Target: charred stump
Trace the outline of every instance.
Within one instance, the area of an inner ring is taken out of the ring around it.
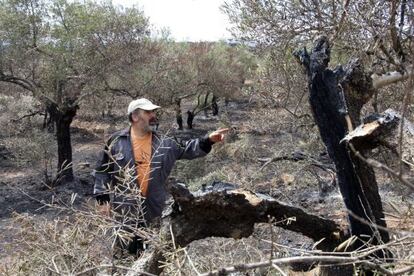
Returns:
[[[305,49],[295,54],[307,71],[310,96],[309,99],[315,120],[318,126],[320,134],[329,154],[335,165],[339,188],[349,214],[350,233],[359,237],[359,241],[354,244],[354,248],[369,244],[381,244],[389,241],[389,233],[385,231],[386,225],[380,196],[378,191],[378,187],[373,169],[365,162],[356,156],[355,152],[351,150],[347,143],[341,141],[355,126],[360,124],[360,112],[362,107],[374,94],[371,78],[365,73],[361,64],[356,60],[352,60],[344,67],[338,67],[332,70],[327,67],[330,60],[330,46],[325,36],[316,41],[313,51],[309,54]],[[369,150],[362,147],[356,150],[365,155]]]

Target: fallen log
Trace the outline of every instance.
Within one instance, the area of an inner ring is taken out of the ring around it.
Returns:
[[[300,233],[317,241],[324,239],[319,245],[323,249],[333,249],[344,236],[343,232],[338,224],[333,221],[314,215],[306,213],[303,209],[284,204],[268,196],[257,194],[244,189],[225,189],[221,191],[215,191],[198,196],[191,193],[183,186],[179,185],[175,185],[172,190],[172,194],[176,203],[179,208],[171,214],[171,223],[177,244],[183,247],[195,240],[210,237],[227,237],[236,239],[249,236],[253,233],[255,223],[263,223],[268,222],[270,218],[274,218],[277,223],[276,225],[282,228]]]
[[[158,265],[163,259],[162,251],[169,250],[165,248],[166,241],[174,241],[174,247],[185,247],[193,241],[210,237],[224,237],[237,239],[250,236],[253,232],[255,223],[266,223],[272,220],[274,225],[288,230],[297,232],[311,238],[318,243],[317,248],[326,251],[331,251],[346,238],[346,234],[338,223],[332,220],[326,219],[316,215],[310,214],[300,208],[288,205],[280,202],[267,195],[259,194],[243,189],[232,188],[231,185],[222,185],[217,189],[205,189],[192,194],[183,184],[172,184],[171,193],[174,199],[174,203],[170,214],[162,219],[159,240],[165,241],[157,247],[153,247],[148,251],[133,266],[134,270],[158,274],[163,270]]]

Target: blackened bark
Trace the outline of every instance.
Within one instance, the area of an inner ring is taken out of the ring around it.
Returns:
[[[324,239],[317,247],[324,250],[332,250],[342,241],[345,235],[340,226],[333,221],[314,215],[305,212],[303,209],[281,203],[270,197],[266,196],[261,196],[247,190],[241,189],[226,190],[208,192],[197,195],[190,193],[187,188],[178,184],[174,184],[171,191],[177,207],[171,215],[171,222],[174,232],[174,236],[176,243],[183,247],[195,240],[216,236],[217,237],[227,237],[237,239],[250,236],[253,232],[255,223],[265,223],[269,221],[269,218],[274,218],[278,222],[277,226],[282,228],[300,233],[317,241]]]
[[[42,127],[43,129],[47,129],[47,131],[51,133],[52,132],[54,131],[54,127],[52,117],[51,119],[49,108],[47,107],[46,106],[45,111],[44,118]]]
[[[212,114],[213,116],[217,116],[219,112],[219,108],[217,102],[217,98],[214,94],[213,96],[212,101]]]
[[[179,130],[183,130],[183,121],[181,109],[181,99],[177,99],[175,102],[175,108],[176,120],[178,127]]]
[[[165,259],[162,252],[170,250],[168,243],[174,240],[175,246],[184,247],[188,245],[193,241],[209,237],[224,237],[237,239],[250,236],[253,232],[255,223],[267,223],[273,217],[276,226],[300,233],[311,238],[315,241],[320,241],[316,248],[330,251],[347,238],[341,226],[334,221],[310,214],[299,208],[283,204],[268,196],[261,195],[242,189],[235,189],[234,185],[223,183],[192,194],[185,186],[173,183],[170,191],[175,201],[170,216],[162,218],[159,237],[164,244],[160,247],[150,246],[150,250],[144,252],[144,256],[134,263],[133,268],[140,271],[144,271],[159,275],[164,268],[160,266]],[[137,275],[132,272],[127,275]]]
[[[181,112],[180,114],[176,114],[176,120],[178,127],[179,130],[183,130],[183,120]]]
[[[73,173],[72,162],[72,150],[71,143],[70,126],[77,112],[78,106],[69,107],[60,109],[56,104],[49,104],[48,108],[50,115],[56,126],[56,134],[58,149],[58,174],[61,178],[62,181],[72,181],[74,177]]]
[[[345,143],[340,143],[350,129],[345,117],[350,116],[352,125],[358,125],[360,121],[360,110],[373,94],[372,84],[364,72],[362,66],[355,60],[351,61],[345,68],[339,67],[333,71],[327,68],[330,57],[330,47],[326,38],[322,37],[316,41],[314,49],[310,55],[304,50],[297,55],[307,71],[309,80],[310,102],[314,117],[319,129],[321,137],[336,168],[339,187],[346,206],[349,211],[349,218],[351,233],[358,236],[364,241],[376,244],[389,241],[389,234],[385,231],[378,231],[375,226],[369,225],[369,221],[386,228],[382,206],[374,173],[372,168],[356,157]],[[354,246],[361,246],[364,242],[359,242]],[[362,218],[366,223],[357,218]]]
[[[187,125],[188,129],[192,129],[193,127],[193,121],[195,116],[193,111],[189,110],[187,112]]]

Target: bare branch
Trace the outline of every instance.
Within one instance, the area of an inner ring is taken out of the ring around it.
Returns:
[[[408,73],[403,74],[399,72],[395,71],[391,72],[381,75],[377,75],[375,74],[371,76],[373,82],[372,84],[374,89],[379,89],[392,84],[402,81],[406,80],[410,77],[414,75],[414,71],[412,67],[406,72]]]
[[[332,265],[357,264],[367,264],[371,267],[376,268],[380,267],[380,266],[365,260],[363,260],[365,253],[364,255],[355,257],[326,256],[302,256],[274,259],[268,261],[246,264],[241,264],[233,266],[222,268],[205,273],[204,273],[199,276],[207,276],[222,275],[224,274],[250,270],[263,267],[269,267],[273,265],[287,265],[297,263],[303,263],[310,264],[318,262],[322,264]],[[388,272],[387,275],[393,275],[391,271],[383,269]]]

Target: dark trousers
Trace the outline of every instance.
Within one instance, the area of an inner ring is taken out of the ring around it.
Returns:
[[[117,259],[122,258],[128,255],[132,255],[133,256],[138,257],[142,254],[145,249],[145,245],[141,237],[137,236],[133,236],[131,240],[126,241],[121,239],[122,238],[117,237],[114,250],[114,257]]]

